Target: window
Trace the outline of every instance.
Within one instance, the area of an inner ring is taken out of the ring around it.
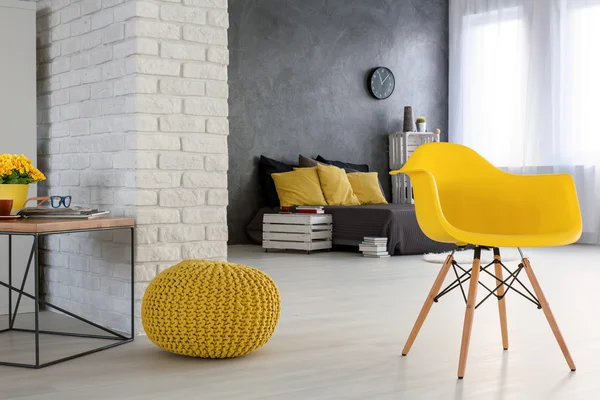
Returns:
[[[514,146],[515,140],[520,141],[525,134],[525,92],[526,88],[525,75],[527,64],[525,57],[525,37],[524,22],[517,7],[479,14],[467,15],[464,23],[467,29],[463,44],[462,77],[463,108],[465,112],[463,122],[463,143],[473,147],[494,164],[504,166],[521,165],[522,161],[521,146]]]
[[[566,161],[573,165],[577,163],[591,165],[599,164],[600,146],[600,126],[598,122],[598,116],[600,112],[600,3],[596,1],[578,1],[569,1],[564,23],[565,30],[561,36],[563,46],[562,65],[561,99],[562,121],[561,129],[569,134],[562,136],[561,147],[563,154],[567,157]]]
[[[450,0],[450,54],[449,139],[473,148],[496,165],[517,173],[541,173],[566,172],[572,175],[576,184],[583,218],[583,242],[600,244],[600,125],[598,121],[600,113],[600,0]]]

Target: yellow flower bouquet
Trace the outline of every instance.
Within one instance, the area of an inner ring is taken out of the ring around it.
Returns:
[[[0,154],[0,199],[12,199],[13,203],[12,212],[24,207],[27,201],[28,189],[28,185],[46,179],[43,173],[33,166],[32,161],[23,155]]]
[[[0,154],[0,184],[28,184],[44,180],[46,179],[43,173],[34,167],[30,159],[23,155]]]

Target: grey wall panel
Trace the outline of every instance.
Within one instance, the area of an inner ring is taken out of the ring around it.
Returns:
[[[413,105],[416,115],[427,115],[430,127],[440,127],[446,135],[448,106],[448,0],[253,0],[230,0],[230,68],[229,204],[228,217],[230,244],[247,242],[244,228],[262,203],[257,174],[257,158],[261,155],[292,162],[296,160],[299,153],[368,164],[378,172],[389,198],[390,181],[388,175],[387,134],[401,129],[404,105]],[[381,101],[373,99],[367,91],[366,80],[369,71],[378,66],[386,66],[395,73],[397,89],[389,99]]]
[[[13,1],[0,0],[0,53],[2,57],[0,64],[0,153],[24,154],[36,164],[37,160],[36,122],[36,4]],[[19,286],[23,278],[32,241],[31,237],[14,237],[13,242],[13,286]],[[8,282],[8,239],[3,236],[0,240],[0,280]],[[0,291],[0,315],[8,314],[8,291],[2,287]],[[33,301],[23,298],[19,312],[33,312]],[[33,272],[30,272],[26,288],[27,293],[33,293]],[[36,185],[30,185],[28,194],[31,198],[37,194]],[[13,292],[13,308],[18,294]]]

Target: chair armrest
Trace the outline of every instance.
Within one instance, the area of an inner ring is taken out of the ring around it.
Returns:
[[[538,201],[542,201],[548,206],[560,206],[569,207],[576,206],[578,211],[579,207],[576,189],[573,179],[569,174],[553,174],[531,175],[523,175],[508,174],[511,188],[526,197]]]
[[[517,193],[522,205],[534,211],[539,215],[546,219],[552,219],[556,229],[577,229],[578,225],[580,230],[582,225],[580,208],[576,188],[572,177],[568,174],[526,175],[522,175],[506,174],[510,177],[511,185],[511,189]]]

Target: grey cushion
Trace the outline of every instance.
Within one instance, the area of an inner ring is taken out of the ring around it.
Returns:
[[[324,164],[317,161],[311,158],[304,156],[300,154],[298,159],[298,163],[300,167],[304,168],[308,168],[317,166],[319,164]]]
[[[347,170],[351,169],[360,172],[369,172],[369,166],[366,164],[356,164],[340,161],[328,160],[318,155],[315,161],[327,164],[336,166]]]

